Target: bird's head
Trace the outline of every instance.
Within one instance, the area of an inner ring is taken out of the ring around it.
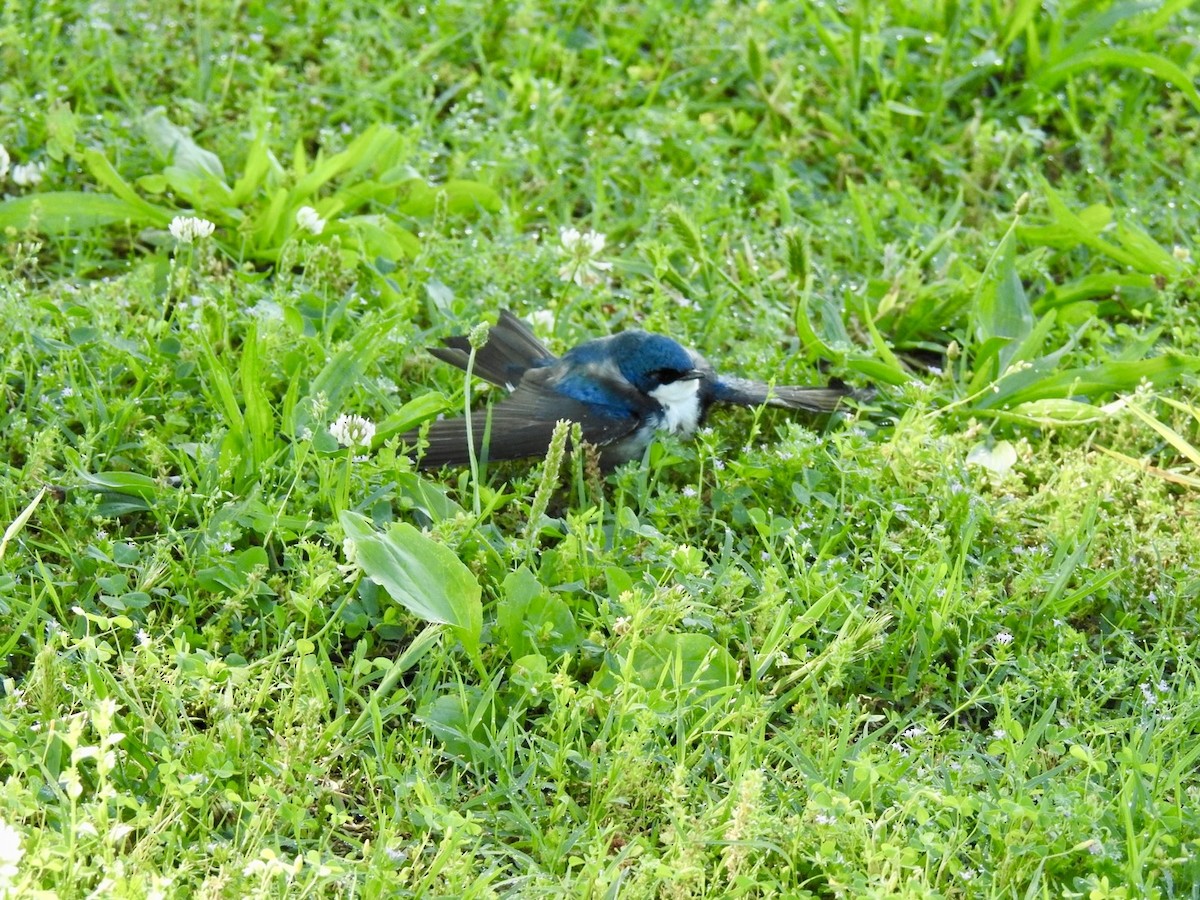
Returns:
[[[614,337],[611,349],[616,363],[623,376],[642,392],[655,397],[664,386],[694,382],[703,377],[704,372],[698,368],[692,354],[677,342],[665,336],[638,331],[626,331]]]

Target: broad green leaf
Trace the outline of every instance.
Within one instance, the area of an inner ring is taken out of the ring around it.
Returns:
[[[394,127],[375,124],[354,139],[346,149],[326,159],[318,158],[310,172],[298,174],[294,197],[299,201],[303,201],[342,173],[351,170],[361,172],[374,167],[382,156],[384,164],[390,164],[401,141]]]
[[[346,226],[350,233],[349,242],[352,246],[356,243],[364,259],[371,260],[381,256],[396,263],[414,257],[419,252],[420,244],[416,237],[409,231],[383,215],[363,215],[343,219],[341,223]]]
[[[494,694],[472,686],[463,686],[455,693],[442,695],[421,706],[415,716],[444,746],[448,753],[468,760],[486,770],[495,768],[495,752],[482,724],[483,720],[494,707]]]
[[[160,485],[151,477],[137,473],[127,472],[102,472],[96,473],[76,472],[85,487],[91,490],[118,493],[146,500],[155,500],[162,489]]]
[[[169,164],[162,171],[162,175],[177,194],[188,201],[198,210],[211,217],[216,218],[218,212],[232,203],[232,192],[223,181],[207,173]]]
[[[1110,415],[1102,408],[1082,401],[1067,399],[1049,398],[1017,404],[1007,409],[977,410],[975,411],[1003,420],[1036,427],[1060,427],[1096,423],[1108,419]]]
[[[1102,272],[1087,275],[1064,284],[1050,286],[1034,306],[1038,313],[1075,303],[1081,300],[1111,296],[1117,293],[1125,294],[1130,292],[1135,297],[1155,289],[1153,276],[1146,274],[1133,274],[1110,272]]]
[[[140,197],[134,189],[126,182],[107,158],[99,150],[92,148],[84,151],[83,156],[84,165],[96,180],[115,195],[140,211],[138,219],[139,223],[161,226],[165,226],[175,214],[176,210],[151,204]]]
[[[46,115],[45,123],[48,135],[47,152],[52,159],[61,164],[67,156],[75,155],[76,145],[77,118],[70,105],[61,100],[52,103]]]
[[[133,512],[142,512],[152,508],[163,488],[152,478],[138,473],[115,472],[88,473],[76,470],[82,487],[99,495],[97,513],[102,516],[118,516]]]
[[[449,547],[433,540],[407,523],[394,524],[385,534],[378,533],[364,516],[346,510],[338,517],[347,538],[354,542],[355,559],[366,576],[381,586],[392,599],[423,620],[449,625],[472,658],[477,657],[482,626],[481,588],[474,575]]]
[[[449,408],[450,402],[447,397],[439,392],[428,392],[411,399],[390,415],[377,426],[376,434],[380,441],[385,441],[394,436],[408,431]]]
[[[425,478],[415,472],[403,472],[396,475],[396,492],[398,497],[426,516],[434,523],[454,518],[466,510],[451,498],[446,489],[440,485]]]
[[[242,174],[234,184],[229,199],[230,205],[241,206],[248,202],[264,183],[272,169],[280,174],[281,168],[270,152],[265,134],[260,133],[251,145],[244,164]]]
[[[1153,274],[1168,274],[1179,270],[1178,262],[1171,258],[1171,263],[1165,270],[1158,267],[1164,261],[1157,255],[1146,251],[1143,243],[1134,238],[1126,238],[1136,242],[1132,250],[1106,241],[1099,236],[1107,224],[1090,223],[1072,211],[1061,197],[1045,179],[1041,177],[1040,183],[1054,222],[1050,227],[1056,230],[1056,246],[1069,247],[1073,245],[1084,245],[1121,264],[1128,266],[1137,271]],[[1031,237],[1041,234],[1044,243],[1046,235],[1038,232],[1022,231],[1023,235]]]
[[[23,231],[35,223],[40,232],[53,235],[64,234],[127,221],[139,225],[146,224],[145,209],[142,204],[133,204],[109,194],[70,191],[32,194],[0,202],[0,230],[10,228]]]
[[[652,708],[659,712],[666,712],[678,708],[681,694],[686,695],[688,702],[703,703],[708,696],[733,686],[740,680],[737,663],[728,652],[706,635],[689,633],[659,633],[611,653],[592,683],[600,687],[614,689],[624,681],[632,681],[650,693]]]
[[[1200,94],[1185,71],[1169,59],[1161,55],[1127,48],[1106,47],[1073,54],[1066,59],[1044,68],[1035,75],[1034,81],[1044,89],[1051,89],[1075,73],[1081,71],[1093,71],[1103,68],[1125,68],[1148,73],[1167,83],[1186,97],[1196,110],[1200,112]]]
[[[913,380],[912,376],[901,370],[875,359],[859,358],[852,357],[845,360],[846,367],[867,377],[875,382],[894,385],[903,385]]]
[[[810,294],[806,291],[798,297],[793,318],[800,344],[808,360],[818,356],[832,359],[838,355],[834,352],[817,332],[811,320],[808,307]],[[877,361],[871,360],[877,365],[881,365]]]
[[[277,256],[285,235],[294,227],[294,220],[287,217],[286,212],[288,206],[290,194],[286,188],[278,187],[271,191],[268,203],[255,214],[251,230],[253,249],[262,257],[274,260]]]
[[[182,172],[194,177],[213,179],[224,183],[225,173],[220,159],[214,154],[200,147],[186,130],[172,123],[163,108],[158,107],[148,111],[142,118],[140,124],[147,141],[160,157]]]
[[[1033,401],[1055,398],[1082,397],[1093,401],[1116,392],[1132,390],[1144,381],[1155,387],[1162,387],[1177,382],[1183,375],[1200,371],[1200,357],[1171,352],[1161,356],[1144,360],[1102,363],[1092,366],[1075,368],[1040,376],[1015,390],[1003,389],[998,393],[984,395],[975,408],[982,409],[1004,406],[1009,407]],[[1022,372],[1014,376],[1014,382],[1026,373]]]
[[[574,617],[565,603],[545,588],[527,567],[522,566],[507,576],[503,584],[503,594],[497,608],[497,621],[504,633],[510,655],[514,659],[533,654],[555,659],[578,648],[580,636]]]
[[[479,181],[458,179],[446,182],[439,190],[446,198],[448,211],[454,215],[468,214],[480,209],[490,212],[497,212],[502,208],[502,202],[498,194],[489,186]]]
[[[1177,273],[1182,269],[1182,263],[1173,254],[1161,246],[1139,227],[1123,220],[1116,225],[1115,234],[1118,243],[1139,260],[1138,269],[1144,272]]]
[[[1030,333],[1033,323],[1032,310],[1016,269],[1016,242],[1015,229],[1010,227],[989,261],[977,286],[971,309],[971,316],[977,342],[981,348],[974,361],[977,381],[994,353],[997,364],[990,378],[1004,371],[1013,360],[1015,349]],[[986,354],[982,348],[990,348]]]

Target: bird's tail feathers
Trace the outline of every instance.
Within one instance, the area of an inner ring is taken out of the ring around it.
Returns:
[[[470,364],[471,345],[467,336],[459,335],[443,339],[443,347],[430,347],[429,352],[437,358],[465,370],[470,366],[473,373],[493,384],[513,390],[527,369],[548,365],[556,357],[537,339],[525,323],[507,310],[502,310],[496,325],[490,329],[486,343],[475,352],[474,364]]]
[[[830,412],[835,410],[847,399],[864,399],[865,395],[851,388],[839,379],[834,379],[825,387],[812,387],[789,385],[774,385],[738,378],[722,377],[714,399],[724,402],[747,406],[765,405],[814,412]]]

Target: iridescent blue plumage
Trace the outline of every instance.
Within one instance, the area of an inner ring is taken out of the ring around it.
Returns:
[[[472,430],[478,455],[484,455],[483,435],[490,435],[486,456],[498,460],[543,455],[560,418],[580,423],[584,440],[599,447],[601,465],[608,468],[641,456],[656,432],[676,433],[686,437],[694,433],[712,404],[769,405],[819,412],[831,411],[852,391],[838,382],[824,388],[769,385],[744,379],[719,376],[702,356],[667,337],[634,329],[583,343],[557,359],[520,320],[505,310],[470,364],[470,345],[462,335],[446,339],[443,347],[431,348],[433,355],[479,376],[509,391],[509,395],[490,409],[472,413]],[[468,462],[466,417],[433,422],[428,431],[428,445],[418,464],[426,468]],[[416,432],[404,436],[415,443]]]

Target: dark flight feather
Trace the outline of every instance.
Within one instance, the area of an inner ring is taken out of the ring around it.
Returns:
[[[526,370],[551,364],[557,359],[534,335],[527,325],[505,309],[500,314],[497,324],[490,329],[486,343],[477,350],[471,370],[477,376],[495,385],[514,391]],[[428,349],[432,355],[465,371],[470,363],[471,345],[466,335],[457,335],[443,339],[444,347],[432,347]]]

